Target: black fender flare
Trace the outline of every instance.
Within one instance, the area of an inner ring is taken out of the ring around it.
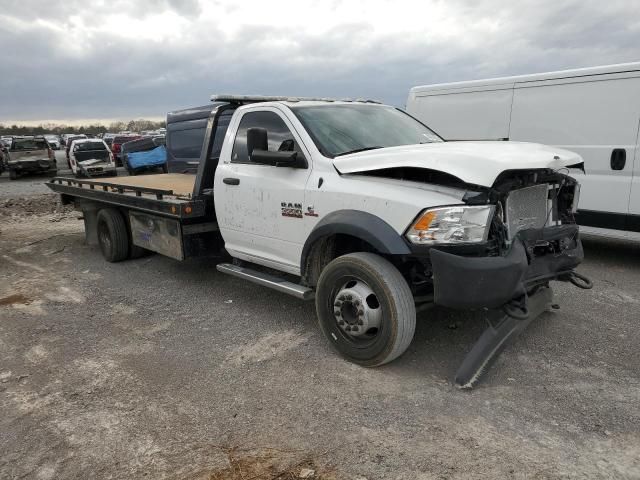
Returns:
[[[345,209],[332,212],[319,221],[313,229],[305,242],[302,252],[300,265],[302,274],[304,275],[308,257],[314,244],[319,239],[337,234],[343,234],[358,238],[370,244],[381,254],[394,255],[410,255],[411,251],[401,235],[394,228],[381,218],[367,212],[356,210]]]

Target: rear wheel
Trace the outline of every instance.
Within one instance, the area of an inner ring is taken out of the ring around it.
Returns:
[[[109,262],[118,262],[129,258],[129,237],[125,220],[121,213],[116,209],[107,208],[99,211],[97,217],[97,227],[98,241],[104,258]]]
[[[316,307],[320,328],[333,346],[342,356],[355,363],[369,367],[373,367],[385,364],[400,356],[409,346],[415,332],[416,312],[412,294],[407,283],[400,273],[390,262],[376,254],[360,252],[339,257],[326,266],[320,275],[316,296]]]
[[[19,176],[15,170],[9,170],[9,176],[10,180],[16,180]]]

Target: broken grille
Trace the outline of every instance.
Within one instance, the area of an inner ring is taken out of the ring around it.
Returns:
[[[506,200],[505,217],[509,238],[511,241],[520,230],[535,228],[541,228],[545,226],[547,216],[549,211],[548,188],[548,184],[542,184],[515,190],[510,192]]]

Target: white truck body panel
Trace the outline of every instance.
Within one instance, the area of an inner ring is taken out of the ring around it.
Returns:
[[[335,168],[342,173],[351,173],[398,167],[410,167],[430,169],[450,174],[468,183],[488,187],[492,186],[499,174],[506,170],[546,168],[557,169],[583,162],[580,156],[572,152],[558,148],[529,143],[509,142],[443,142],[437,143],[394,147],[351,154],[339,157],[334,160]]]
[[[638,130],[640,123],[640,63],[625,64],[494,79],[415,87],[411,89],[407,103],[408,112],[428,125],[445,138],[465,140],[495,139],[497,135],[511,140],[543,143],[574,151],[584,157],[586,174],[574,173],[581,184],[580,209],[601,214],[605,226],[624,220],[629,215],[640,215],[640,163]],[[612,169],[611,156],[614,149],[626,149],[626,163],[620,171]],[[594,232],[609,236],[613,228],[595,228]],[[631,232],[620,230],[615,237],[631,238]]]

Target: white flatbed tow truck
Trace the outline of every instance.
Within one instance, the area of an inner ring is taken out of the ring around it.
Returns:
[[[460,387],[471,387],[508,341],[553,303],[550,281],[566,281],[587,289],[592,284],[574,270],[584,257],[574,216],[579,185],[569,174],[571,168],[581,168],[582,159],[572,152],[542,145],[510,142],[445,142],[429,128],[401,110],[374,102],[249,96],[214,96],[197,173],[90,179],[55,178],[46,184],[83,213],[87,242],[99,245],[106,260],[117,263],[150,250],[177,259],[222,253],[228,260],[216,266],[220,271],[307,300],[315,299],[319,326],[333,347],[348,360],[372,368],[392,361],[406,350],[415,334],[416,312],[433,305],[480,311],[490,325],[466,357],[454,379]],[[220,117],[231,116],[223,129],[218,127]]]

